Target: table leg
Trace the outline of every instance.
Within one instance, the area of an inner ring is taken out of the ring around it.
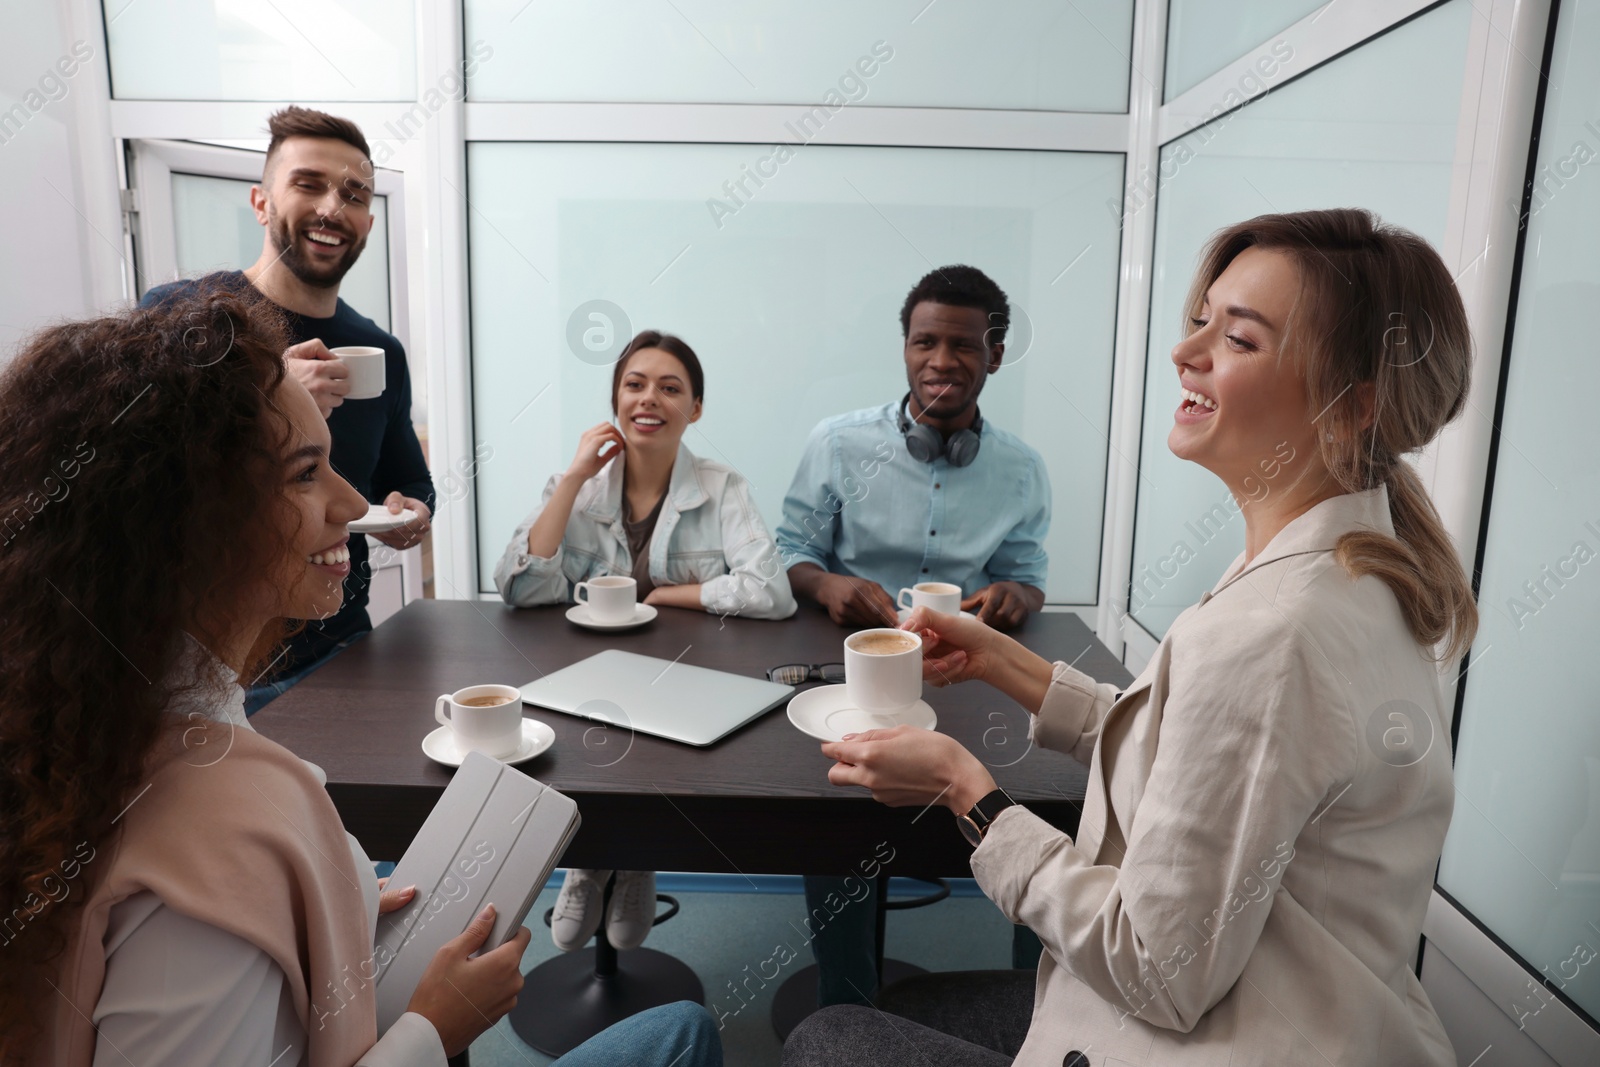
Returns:
[[[682,1000],[705,1003],[703,985],[690,967],[666,953],[643,947],[620,952],[608,941],[603,921],[593,948],[562,954],[531,969],[508,1020],[513,1031],[534,1049],[551,1056],[563,1055],[613,1024],[649,1008]],[[615,876],[605,888],[601,914],[608,910]],[[676,914],[675,906],[656,922]]]

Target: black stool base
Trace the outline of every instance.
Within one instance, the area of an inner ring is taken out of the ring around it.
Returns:
[[[814,963],[797,972],[782,984],[775,994],[771,1012],[771,1021],[780,1041],[786,1041],[790,1033],[808,1016],[818,1010],[817,992],[818,986],[818,968]],[[884,959],[882,963],[880,989],[912,975],[927,973],[925,969],[897,959]]]
[[[510,1026],[520,1038],[539,1052],[552,1056],[563,1055],[616,1022],[653,1007],[681,1000],[705,1003],[702,982],[686,964],[665,953],[643,947],[615,953],[615,973],[605,976],[596,974],[596,948],[592,947],[551,959],[528,971],[517,1005],[508,1016]]]

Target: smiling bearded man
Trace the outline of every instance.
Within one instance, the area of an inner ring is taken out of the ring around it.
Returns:
[[[307,388],[327,422],[332,439],[331,466],[371,502],[386,504],[391,512],[415,511],[416,519],[374,537],[398,551],[419,543],[429,527],[435,491],[411,419],[411,386],[405,352],[395,337],[339,298],[340,283],[362,254],[373,225],[374,169],[366,140],[354,122],[294,105],[272,115],[262,181],[250,189],[250,207],[265,230],[259,259],[243,271],[221,272],[210,280],[264,297],[282,312],[292,344],[284,353],[287,369]],[[342,608],[329,618],[311,621],[288,642],[284,655],[261,677],[247,680],[246,714],[251,714],[372,628],[366,608],[371,575],[366,538],[355,534],[347,545],[349,572]],[[345,347],[371,347],[384,352],[385,389],[377,398],[352,398],[348,364],[330,350]],[[141,301],[141,307],[158,304],[196,285],[193,280],[153,287]]]

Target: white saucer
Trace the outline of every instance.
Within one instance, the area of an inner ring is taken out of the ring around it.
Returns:
[[[352,533],[366,534],[387,532],[405,525],[415,520],[418,516],[414,510],[405,507],[399,514],[390,513],[385,505],[372,504],[364,517],[348,523],[348,530]]]
[[[900,608],[898,611],[898,622],[903,625],[910,617],[912,609]],[[963,618],[974,618],[977,617],[970,612],[963,610],[958,613]]]
[[[516,752],[509,756],[501,758],[501,762],[508,764],[520,763],[541,754],[550,748],[556,738],[551,727],[540,720],[524,718],[522,722],[522,743]],[[423,752],[430,758],[444,765],[455,767],[461,765],[464,755],[458,748],[449,726],[441,726],[428,734],[422,742]]]
[[[620,622],[598,622],[591,617],[589,606],[581,604],[575,605],[566,611],[566,617],[570,622],[583,627],[600,631],[610,631],[630,629],[654,620],[658,614],[657,608],[652,605],[636,603],[634,617]]]
[[[919,700],[908,708],[892,714],[862,711],[850,704],[843,684],[823,686],[796,693],[789,703],[787,713],[792,724],[803,733],[823,741],[840,741],[844,734],[909,725],[931,730],[937,726],[935,711],[925,701]]]

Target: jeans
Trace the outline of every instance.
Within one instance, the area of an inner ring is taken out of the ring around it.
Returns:
[[[246,687],[244,710],[247,717],[252,716],[262,707],[297,684],[310,674],[324,665],[339,652],[371,631],[365,630],[345,638],[337,644],[324,656],[296,672],[273,681]]]
[[[717,1027],[710,1013],[701,1005],[688,1001],[680,1001],[647,1010],[616,1023],[553,1062],[552,1067],[616,1067],[623,1064],[640,1067],[722,1067],[723,1051]]]

